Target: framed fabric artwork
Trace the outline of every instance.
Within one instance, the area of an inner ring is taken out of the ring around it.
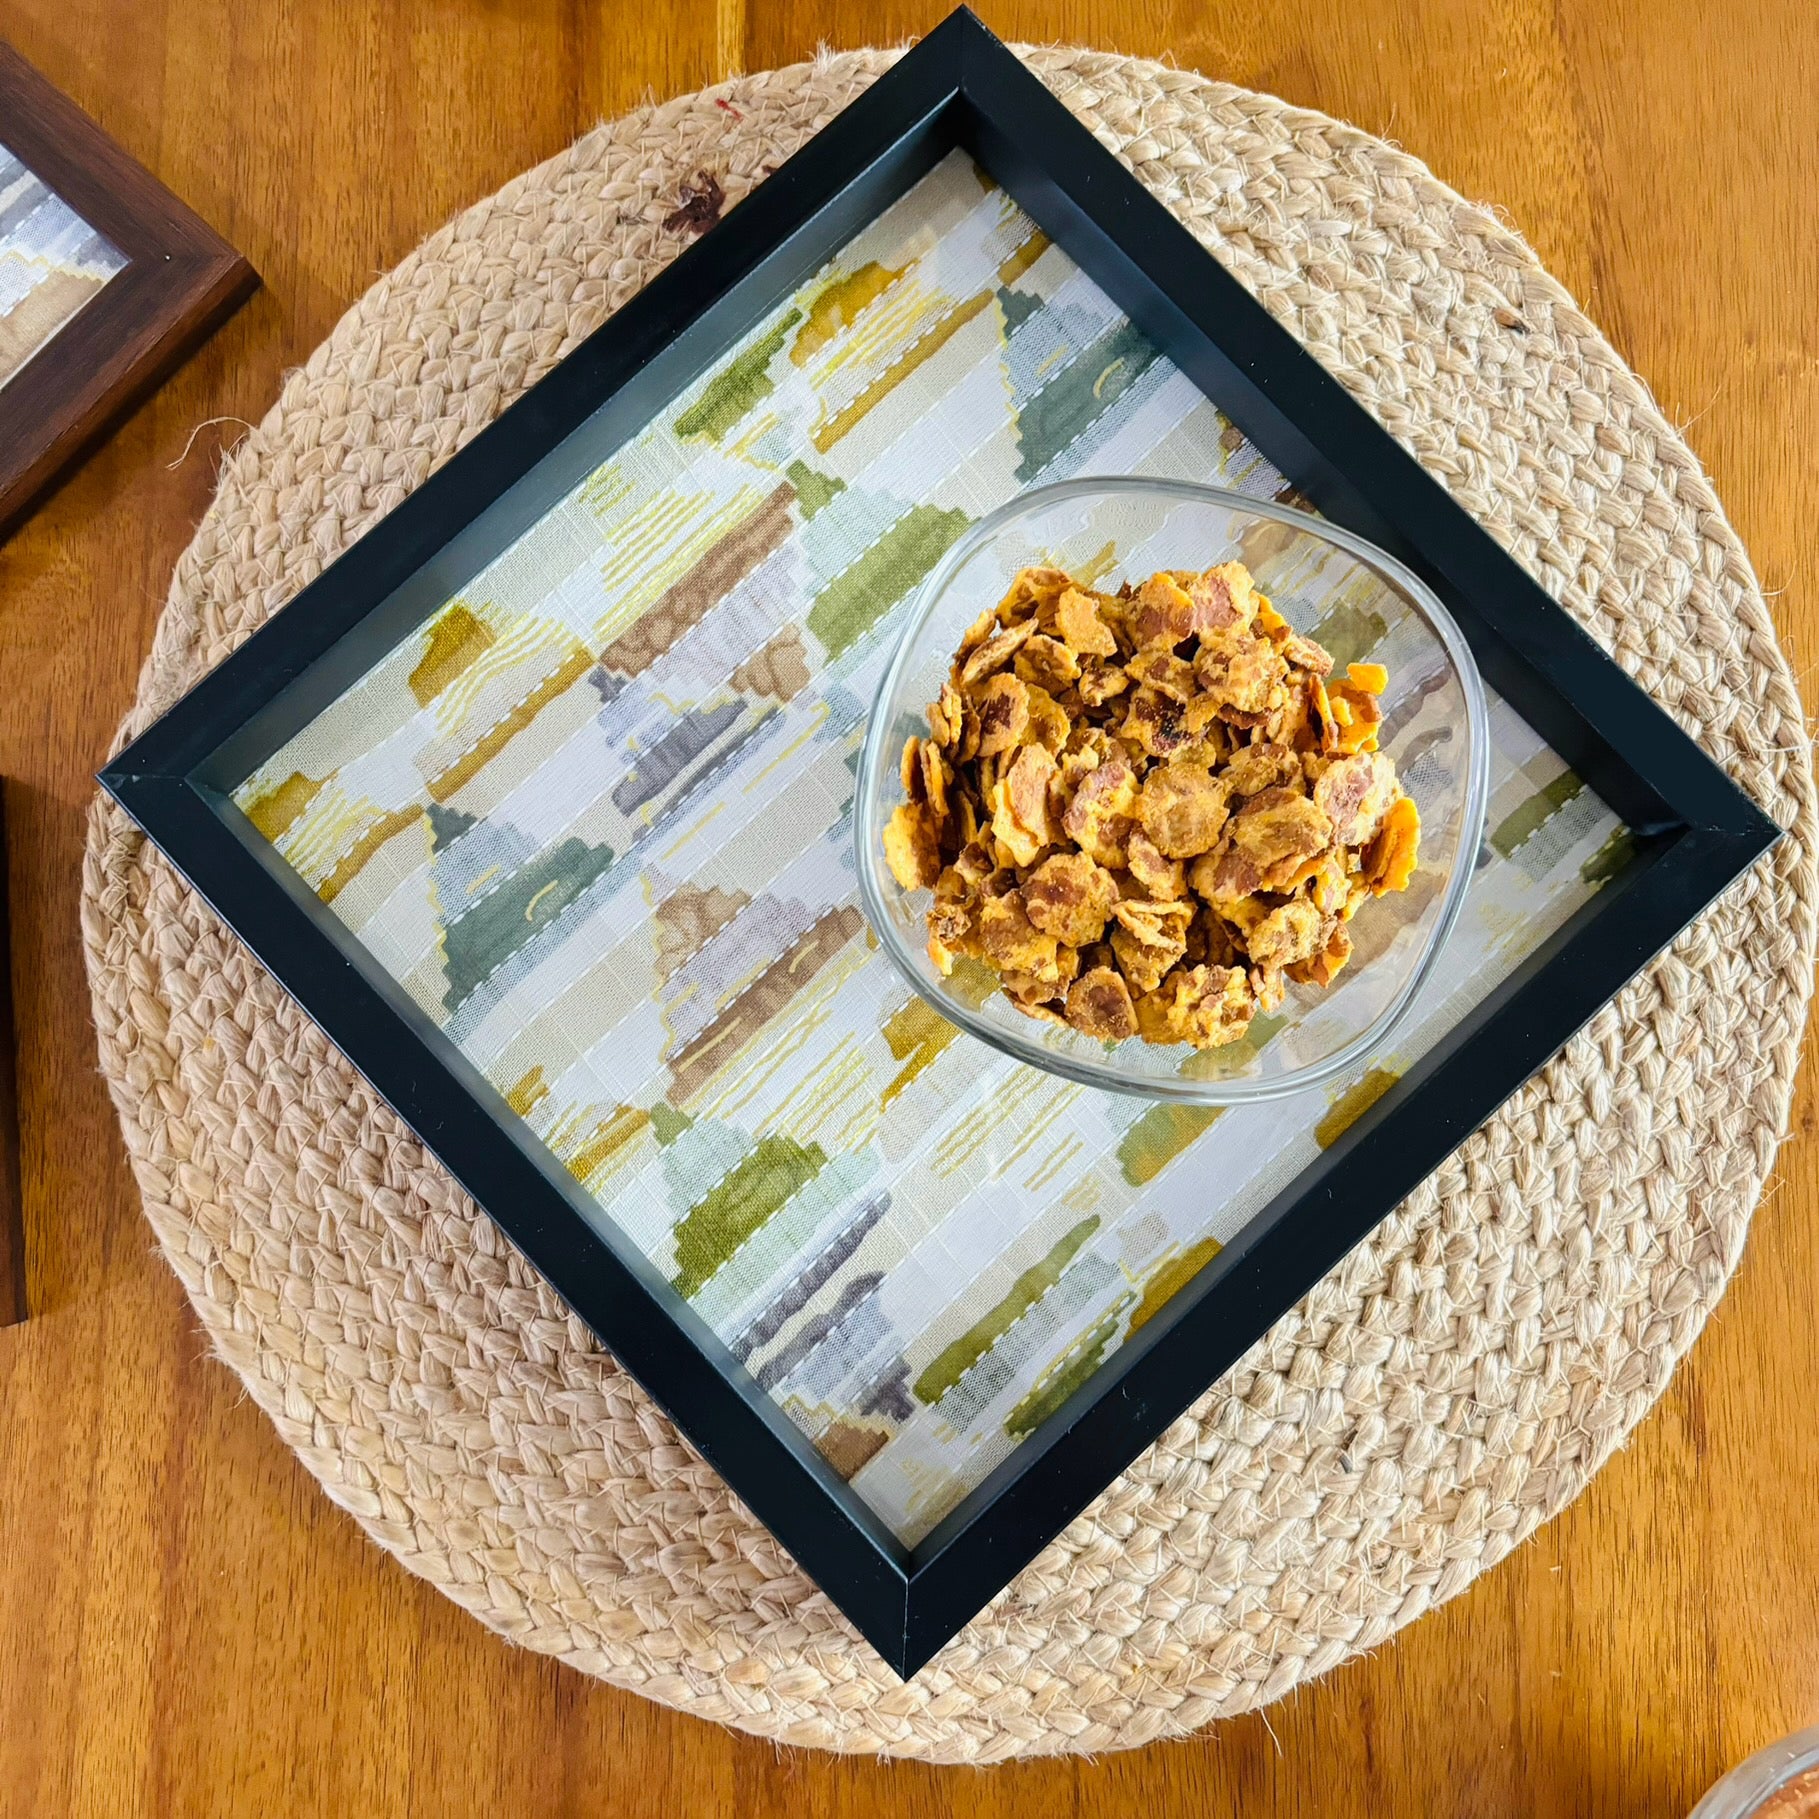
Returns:
[[[0,42],[0,533],[8,529],[65,467],[153,385],[256,286],[256,275],[244,259],[8,46]]]

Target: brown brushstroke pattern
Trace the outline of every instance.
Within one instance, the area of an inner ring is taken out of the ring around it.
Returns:
[[[732,672],[731,682],[736,689],[788,703],[809,684],[810,678],[806,653],[798,628],[790,624]]]
[[[773,962],[704,1029],[675,1052],[670,1062],[673,1087],[668,1095],[673,1105],[687,1101],[808,983],[864,926],[864,916],[856,906],[847,905],[825,912],[779,959]]]
[[[752,900],[746,892],[682,885],[657,905],[653,915],[657,973],[666,984],[698,950],[727,924]]]
[[[687,572],[599,656],[603,667],[633,678],[649,668],[785,540],[791,528],[790,509],[796,498],[795,488],[786,482],[778,486],[753,513],[701,555]]]
[[[877,1426],[842,1417],[835,1417],[815,1441],[817,1449],[842,1479],[850,1481],[864,1465],[884,1447],[892,1436],[889,1427]]]

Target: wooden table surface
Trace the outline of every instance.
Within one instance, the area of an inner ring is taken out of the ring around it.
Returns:
[[[266,288],[0,550],[0,769],[7,783],[32,1321],[0,1334],[0,1810],[7,1814],[960,1814],[1679,1815],[1735,1759],[1819,1715],[1819,1158],[1811,1077],[1734,1288],[1656,1412],[1569,1512],[1448,1607],[1267,1713],[1134,1754],[968,1772],[794,1754],[663,1710],[500,1642],[376,1550],[331,1506],[207,1347],[141,1216],[96,1063],[77,936],[76,887],[88,779],[131,695],[175,559],[209,497],[216,457],[369,282],[457,209],[615,112],[728,75],[928,29],[944,0],[0,0],[0,31],[255,262]],[[1750,548],[1798,671],[1818,645],[1819,252],[1810,215],[1819,173],[1819,25],[1805,0],[984,0],[999,33],[1156,55],[1344,117],[1403,144],[1459,189],[1506,210],[1687,430]]]

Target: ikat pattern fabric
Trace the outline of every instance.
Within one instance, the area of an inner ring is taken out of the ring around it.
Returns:
[[[3,145],[0,147],[0,386],[4,386],[36,354],[126,265],[125,257]]]
[[[1507,705],[1494,701],[1493,810],[1462,922],[1395,1047],[1341,1090],[1220,1112],[1102,1095],[1017,1064],[963,1035],[912,994],[875,947],[858,904],[850,846],[855,764],[898,614],[944,551],[978,517],[1032,484],[1092,473],[1146,473],[1209,481],[1266,498],[1292,495],[1260,455],[963,154],[952,155],[243,784],[234,798],[252,823],[580,1185],[599,1231],[658,1270],[870,1507],[910,1544],[927,1534],[1432,1043],[1595,891],[1628,852],[1627,830]],[[1296,580],[1342,664],[1383,645],[1383,623],[1312,573]],[[1445,764],[1450,730],[1434,727],[1431,762]]]

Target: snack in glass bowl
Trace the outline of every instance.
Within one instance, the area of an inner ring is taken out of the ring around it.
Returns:
[[[1240,562],[1196,572],[1164,571],[1105,595],[1054,568],[1022,569],[1002,601],[966,630],[922,735],[910,737],[900,759],[904,799],[883,830],[885,860],[904,889],[932,888],[928,954],[944,975],[961,955],[984,961],[1015,1008],[1100,1038],[1215,1048],[1241,1039],[1256,1014],[1279,1008],[1288,982],[1327,986],[1352,955],[1346,924],[1369,897],[1403,889],[1415,870],[1421,819],[1375,736],[1388,677],[1380,665],[1353,664],[1338,678],[1330,655],[1279,616]]]

